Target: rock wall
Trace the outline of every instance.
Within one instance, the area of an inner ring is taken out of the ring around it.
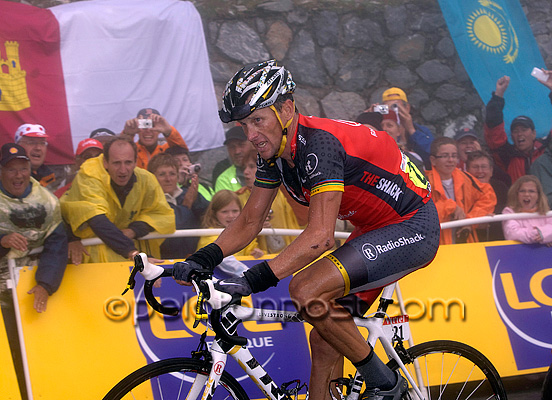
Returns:
[[[227,80],[245,63],[271,58],[276,58],[291,71],[298,86],[296,97],[301,113],[343,119],[353,119],[371,104],[381,100],[381,94],[387,87],[396,86],[404,89],[414,109],[415,121],[428,126],[438,135],[452,135],[456,128],[467,125],[481,132],[484,104],[474,88],[457,54],[437,0],[397,1],[332,1],[284,0],[268,2],[229,2],[226,9],[219,8],[216,1],[195,2],[203,18],[216,92],[221,94]],[[552,4],[549,0],[521,1],[547,65],[552,68]]]

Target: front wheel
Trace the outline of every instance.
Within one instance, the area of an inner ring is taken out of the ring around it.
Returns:
[[[177,399],[201,399],[204,387],[209,375],[211,363],[206,361],[188,358],[174,358],[154,362],[137,370],[126,377],[110,390],[103,400],[120,400],[131,399],[135,400],[146,399],[162,399],[166,400]],[[247,395],[239,383],[228,373],[224,371],[221,377],[220,382],[212,398],[213,400],[222,399],[249,400]]]
[[[468,345],[453,341],[439,340],[419,344],[412,347],[407,350],[411,360],[403,360],[407,369],[417,383],[426,399],[488,399],[507,400],[506,393],[499,375],[492,363],[481,353]],[[387,364],[393,369],[397,369],[397,364],[392,360]],[[414,399],[418,398],[413,390],[409,390],[410,398]],[[419,372],[415,371],[415,366],[419,366]]]

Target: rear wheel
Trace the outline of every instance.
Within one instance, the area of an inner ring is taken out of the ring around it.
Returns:
[[[161,399],[165,400],[188,399],[201,399],[204,387],[209,375],[211,363],[206,361],[188,358],[173,358],[152,363],[141,368],[130,374],[120,382],[105,396],[104,400],[121,400],[131,399],[135,400],[146,399]],[[220,382],[212,398],[213,400],[224,399],[250,400],[241,386],[231,375],[224,371],[221,377]]]
[[[409,372],[418,384],[424,396],[427,400],[436,399],[494,399],[503,400],[507,398],[500,376],[490,361],[481,353],[475,349],[462,343],[451,341],[440,340],[423,343],[412,347],[407,350],[411,360],[403,360]],[[393,369],[397,369],[397,365],[393,359],[387,364]],[[411,399],[419,399],[411,388],[409,394]],[[418,364],[420,370],[418,375],[413,367]]]

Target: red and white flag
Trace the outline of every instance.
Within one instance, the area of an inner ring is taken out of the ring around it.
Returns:
[[[175,0],[94,0],[78,2],[44,9],[18,3],[0,1],[0,144],[12,141],[17,127],[23,123],[43,124],[49,136],[47,164],[72,164],[77,143],[97,128],[107,128],[117,133],[121,131],[126,120],[134,117],[141,108],[155,108],[180,132],[192,151],[203,150],[221,146],[224,139],[222,124],[218,118],[216,97],[212,80],[201,19],[192,3]]]

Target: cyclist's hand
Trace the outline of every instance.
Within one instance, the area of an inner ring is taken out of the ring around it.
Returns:
[[[174,279],[178,282],[183,284],[191,282],[191,279],[194,272],[205,269],[198,263],[190,260],[191,261],[177,262],[174,264],[172,274]]]
[[[240,277],[229,278],[215,282],[214,286],[216,290],[230,294],[233,298],[238,297],[244,297],[249,296],[252,292],[252,290],[249,283],[245,277],[242,276]]]

